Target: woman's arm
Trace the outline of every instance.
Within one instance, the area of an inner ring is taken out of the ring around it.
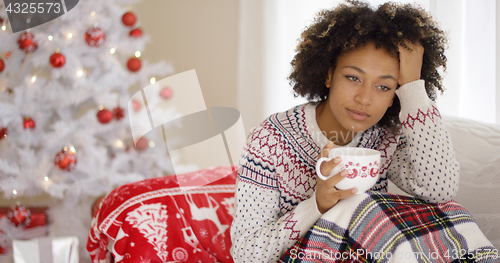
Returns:
[[[455,157],[450,137],[443,123],[439,112],[434,102],[427,97],[423,80],[417,80],[401,86],[396,92],[401,104],[400,118],[403,132],[387,174],[388,178],[401,189],[410,194],[431,203],[440,203],[450,201],[456,194],[458,190],[459,172],[459,166]]]
[[[236,191],[235,216],[231,228],[231,236],[232,244],[231,253],[235,262],[275,262],[283,252],[307,232],[321,215],[317,208],[315,194],[306,200],[301,202],[292,210],[282,214],[280,204],[280,193],[276,168],[276,152],[279,148],[276,138],[272,137],[267,129],[261,127],[252,131],[240,162]]]

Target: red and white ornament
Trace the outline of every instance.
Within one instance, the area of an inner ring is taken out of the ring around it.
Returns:
[[[113,118],[113,113],[110,111],[106,109],[100,109],[97,114],[97,118],[99,122],[105,124],[110,122]]]
[[[60,68],[60,67],[64,66],[65,62],[65,56],[60,53],[56,51],[56,53],[53,53],[50,57],[49,61],[52,66],[56,68]]]
[[[75,151],[73,147],[68,148],[64,147],[62,151],[57,154],[56,155],[54,159],[54,163],[60,170],[71,171],[76,165],[77,161]]]
[[[138,71],[141,67],[141,60],[135,57],[133,57],[129,59],[127,63],[127,66],[130,71],[134,72]]]
[[[33,129],[35,128],[35,124],[34,120],[29,117],[24,117],[23,121],[23,125],[24,129]]]
[[[120,120],[120,119],[124,118],[125,114],[124,116],[124,111],[121,107],[117,107],[113,109],[112,113],[114,117],[116,120]]]
[[[125,13],[122,17],[122,21],[124,25],[128,26],[132,26],[136,23],[137,19],[135,14],[129,11],[130,12]]]
[[[0,140],[7,138],[8,132],[8,128],[6,127],[4,127],[0,129]]]
[[[7,212],[7,216],[11,222],[13,224],[17,227],[21,226],[23,228],[27,226],[31,221],[31,211],[26,207],[22,205],[18,204],[14,206]]]
[[[29,53],[35,51],[37,48],[37,44],[34,40],[34,36],[30,33],[29,32],[25,32],[19,36],[18,41],[19,48],[27,53]]]
[[[135,149],[139,151],[143,151],[148,148],[149,144],[148,140],[143,137],[140,137],[139,139],[135,141]]]
[[[89,46],[98,47],[102,46],[105,42],[105,34],[103,30],[97,27],[93,27],[89,29],[88,29],[85,34],[85,40]]]
[[[3,60],[1,58],[0,61],[0,73],[4,70],[5,66],[5,64]]]
[[[139,28],[134,28],[136,29],[132,29],[129,34],[132,37],[141,37],[142,35],[142,30]]]
[[[172,90],[168,87],[164,87],[160,90],[160,94],[159,94],[161,98],[166,99],[170,99],[172,96]]]

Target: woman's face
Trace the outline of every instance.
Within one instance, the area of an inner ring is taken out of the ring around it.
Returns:
[[[325,85],[329,88],[329,94],[325,106],[331,110],[330,120],[338,131],[351,131],[358,132],[366,130],[377,123],[384,115],[386,111],[392,104],[397,86],[399,74],[399,59],[395,56],[391,56],[385,49],[381,48],[377,49],[374,43],[370,43],[365,46],[361,46],[352,51],[339,56],[335,70],[330,69]]]

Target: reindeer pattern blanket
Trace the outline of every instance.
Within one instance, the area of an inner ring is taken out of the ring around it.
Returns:
[[[104,198],[98,211],[93,218],[92,224],[87,243],[87,247],[93,263],[103,263],[120,262],[124,263],[189,262],[232,262],[229,251],[231,243],[229,233],[229,228],[233,218],[236,171],[236,167],[220,167],[177,176],[170,176],[151,179],[124,185],[115,189]]]

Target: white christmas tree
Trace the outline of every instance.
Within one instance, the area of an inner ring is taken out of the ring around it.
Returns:
[[[115,187],[126,183],[173,173],[171,161],[166,154],[149,155],[140,153],[154,146],[146,140],[139,140],[135,146],[132,138],[127,107],[130,95],[160,79],[173,73],[172,67],[164,62],[152,64],[141,60],[140,54],[149,38],[142,33],[138,17],[128,8],[137,1],[129,0],[84,0],[65,15],[34,28],[16,33],[9,32],[9,24],[5,7],[0,6],[0,93],[0,190],[5,198],[12,199],[29,196],[48,195],[53,199],[49,206],[49,235],[77,235],[80,239],[81,263],[88,259],[84,249],[90,222],[90,204],[96,197],[107,193]],[[159,96],[166,100],[175,99],[166,87]],[[133,101],[134,111],[144,110],[144,101]],[[176,114],[174,108],[168,113]]]

